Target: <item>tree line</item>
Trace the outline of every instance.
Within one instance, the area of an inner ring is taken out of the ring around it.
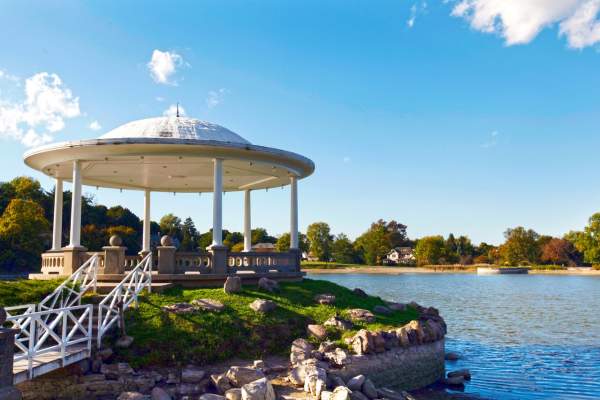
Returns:
[[[309,225],[305,234],[299,232],[299,249],[309,255],[311,259],[341,263],[376,265],[385,263],[387,254],[395,247],[408,247],[413,249],[414,263],[418,265],[487,263],[505,265],[551,264],[568,265],[600,265],[600,213],[595,213],[582,231],[572,231],[559,238],[539,234],[533,230],[520,227],[508,229],[505,233],[505,242],[498,246],[484,243],[475,246],[467,236],[441,235],[427,236],[412,240],[407,236],[407,226],[394,220],[388,221],[381,219],[372,223],[366,231],[353,241],[345,233],[333,234],[327,222],[316,222]],[[40,264],[40,254],[51,246],[51,222],[53,218],[54,189],[46,192],[37,180],[27,177],[17,177],[11,181],[0,183],[0,271],[11,272],[36,270]],[[95,203],[93,197],[84,196],[82,203],[82,222],[81,243],[91,251],[98,251],[108,244],[110,236],[116,234],[120,236],[130,255],[140,251],[142,231],[142,220],[128,209],[121,206],[109,207]],[[202,233],[197,230],[191,218],[182,219],[172,214],[167,214],[157,222],[151,220],[151,231],[156,245],[159,235],[167,234],[173,238],[180,251],[197,251],[205,249],[212,243],[212,230]],[[252,232],[252,244],[263,243],[272,243],[277,251],[288,251],[290,244],[289,232],[274,237],[263,228],[254,228]],[[223,230],[223,243],[232,251],[243,251],[243,236],[241,232]],[[70,191],[65,191],[62,227],[62,245],[68,244],[71,195]]]

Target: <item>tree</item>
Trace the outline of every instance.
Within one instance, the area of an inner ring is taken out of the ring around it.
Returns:
[[[330,257],[330,250],[332,239],[330,232],[330,228],[328,224],[324,222],[316,222],[308,226],[306,235],[309,243],[309,250],[312,256],[317,258],[321,261],[329,261]]]
[[[185,219],[185,220],[181,228],[182,234],[182,238],[180,246],[180,251],[196,251],[197,247],[197,243],[199,236],[192,219],[189,217]]]
[[[227,232],[224,239],[223,244],[231,249],[238,243],[242,243],[242,250],[243,248],[244,235],[242,233],[238,232]]]
[[[428,236],[418,239],[415,249],[415,256],[418,265],[432,265],[439,264],[446,254],[446,243],[443,237],[439,235],[435,236]]]
[[[583,231],[572,231],[565,235],[565,239],[573,243],[577,250],[583,254],[585,262],[591,264],[600,264],[600,213],[595,213],[588,219],[588,224]]]
[[[335,238],[331,246],[331,255],[334,261],[340,263],[355,263],[357,260],[356,253],[353,244],[348,237],[344,234],[340,232]]]
[[[277,239],[269,235],[268,234],[266,229],[262,228],[256,228],[251,230],[251,242],[253,245],[259,243],[276,243]]]
[[[44,209],[37,203],[31,200],[26,200],[15,198],[9,202],[0,219],[0,240],[6,247],[7,251],[3,251],[0,257],[0,263],[14,270],[24,270],[29,269],[33,266],[39,265],[40,261],[39,255],[44,249],[45,244],[43,240],[44,236],[49,236],[49,223],[44,215]]]
[[[387,222],[381,219],[376,222],[382,225],[385,227],[387,234],[386,234],[389,244],[390,249],[397,247],[406,246],[410,244],[407,234],[407,226],[398,222],[394,220]]]
[[[385,224],[381,224],[381,220],[371,225],[370,229],[357,238],[355,242],[355,248],[362,256],[366,264],[371,265],[381,264],[384,258],[390,249],[390,245],[388,233]]]
[[[177,217],[171,213],[164,215],[161,219],[159,223],[161,232],[164,235],[168,235],[175,238],[181,239],[181,218]]]
[[[527,230],[522,227],[517,227],[513,229],[507,229],[504,235],[505,235],[506,240],[504,244],[500,246],[500,254],[503,262],[509,265],[532,264],[539,262],[540,254],[540,248],[538,240],[541,236],[531,229]]]
[[[289,251],[290,245],[290,233],[286,232],[281,235],[277,240],[275,247],[277,251],[281,252],[285,252]],[[298,235],[298,242],[299,250],[302,252],[308,251],[309,247],[307,240],[306,235],[299,232]]]
[[[577,265],[581,258],[580,254],[572,243],[564,239],[552,238],[541,247],[541,261],[545,263],[563,265]]]

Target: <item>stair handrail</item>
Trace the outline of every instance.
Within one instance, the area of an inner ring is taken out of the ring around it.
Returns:
[[[68,278],[51,293],[40,302],[37,307],[39,311],[50,310],[60,308],[67,308],[73,306],[74,304],[81,305],[81,297],[91,288],[95,293],[97,285],[97,275],[99,264],[99,255],[95,253],[79,268]]]
[[[110,293],[98,304],[98,315],[97,348],[101,348],[101,341],[103,336],[112,326],[116,321],[120,324],[119,317],[120,312],[126,310],[134,301],[137,308],[138,302],[138,296],[143,289],[147,289],[151,293],[152,273],[152,253],[148,253],[137,265],[134,269],[130,271],[120,283],[112,289]]]

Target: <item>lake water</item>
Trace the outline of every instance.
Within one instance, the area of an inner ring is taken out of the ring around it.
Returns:
[[[359,287],[384,299],[402,302],[418,301],[421,305],[437,307],[448,324],[446,351],[458,352],[463,357],[457,362],[447,362],[446,369],[470,368],[473,380],[466,385],[464,393],[482,398],[506,400],[549,399],[600,399],[600,276],[512,275],[480,276],[469,274],[405,274],[401,275],[339,274],[310,276],[314,279],[326,279],[351,288]]]

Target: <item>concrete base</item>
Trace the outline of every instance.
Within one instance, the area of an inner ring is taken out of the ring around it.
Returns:
[[[0,388],[0,399],[3,400],[20,400],[22,399],[22,395],[20,391],[15,387],[7,387],[5,388]]]
[[[528,274],[528,268],[497,268],[481,267],[477,267],[477,275],[491,275],[512,274]]]

